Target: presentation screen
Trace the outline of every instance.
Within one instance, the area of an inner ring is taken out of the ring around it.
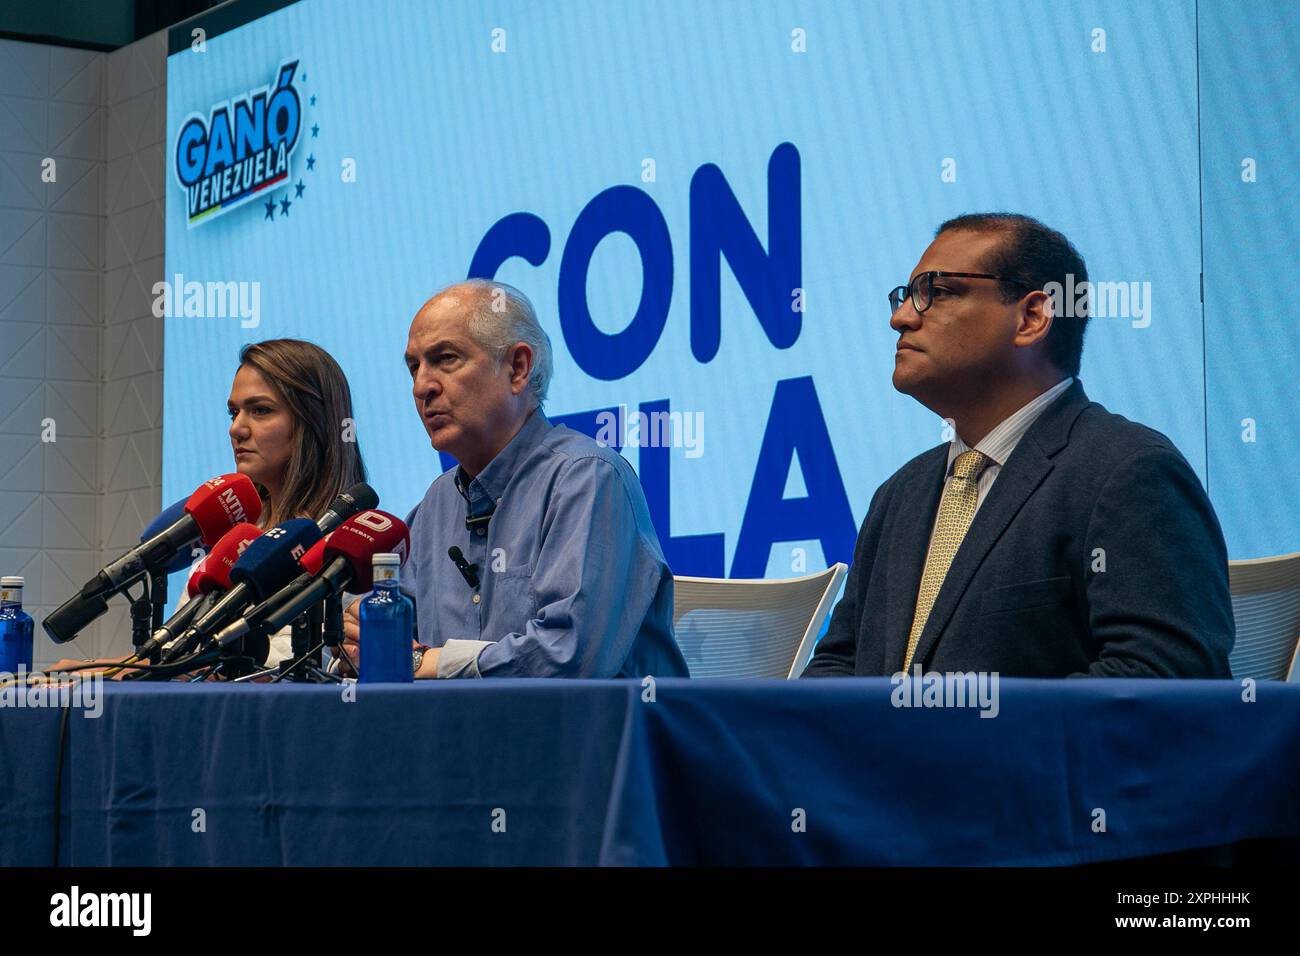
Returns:
[[[226,404],[241,344],[277,337],[306,338],[331,352],[347,374],[355,401],[353,432],[385,509],[404,515],[451,462],[429,447],[402,358],[409,322],[437,289],[468,276],[499,278],[529,295],[555,348],[547,416],[619,447],[640,476],[667,560],[678,575],[785,578],[848,561],[874,490],[909,458],[952,437],[947,423],[891,386],[895,344],[887,292],[907,279],[941,221],[965,212],[1003,210],[1027,213],[1068,235],[1086,258],[1094,289],[1081,378],[1090,398],[1168,435],[1210,490],[1235,559],[1300,549],[1294,509],[1268,511],[1300,488],[1278,436],[1291,429],[1295,332],[1255,359],[1248,375],[1215,373],[1215,341],[1230,356],[1233,317],[1205,312],[1201,264],[1232,244],[1230,225],[1209,236],[1201,220],[1215,190],[1245,189],[1235,142],[1203,173],[1195,3],[976,4],[938,0],[910,3],[536,2],[299,0],[241,25],[174,29],[168,67],[165,310],[164,504],[214,474],[233,470]],[[1258,265],[1231,259],[1208,281],[1225,290]],[[1225,7],[1208,4],[1200,29],[1228,34]]]

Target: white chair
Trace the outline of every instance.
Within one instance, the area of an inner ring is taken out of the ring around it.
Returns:
[[[1300,640],[1300,552],[1280,556],[1229,562],[1230,591],[1236,628],[1236,641],[1230,656],[1230,666],[1234,678],[1250,677],[1259,680],[1300,680],[1296,667],[1297,645]]]
[[[844,563],[836,563],[822,572],[792,579],[723,579],[675,576],[674,633],[694,678],[797,678],[808,663],[824,622],[848,569]]]

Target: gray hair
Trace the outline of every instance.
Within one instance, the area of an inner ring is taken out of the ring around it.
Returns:
[[[512,286],[495,280],[468,279],[450,288],[471,288],[484,294],[478,296],[469,323],[469,330],[472,337],[500,361],[511,347],[520,342],[527,344],[532,351],[533,361],[528,387],[536,408],[543,409],[552,374],[552,355],[550,339],[539,323],[532,303],[523,292]]]

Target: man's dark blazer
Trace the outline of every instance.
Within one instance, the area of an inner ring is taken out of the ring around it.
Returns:
[[[1089,401],[1078,379],[1031,424],[994,481],[950,567],[918,643],[914,659],[925,672],[984,671],[1023,677],[1099,676],[1227,678],[1235,631],[1228,586],[1226,545],[1212,506],[1191,467],[1166,437]],[[901,670],[925,558],[947,467],[947,444],[909,461],[877,490],[859,534],[845,592],[804,676],[889,676]]]

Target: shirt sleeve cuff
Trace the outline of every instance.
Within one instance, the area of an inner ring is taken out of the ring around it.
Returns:
[[[437,675],[438,679],[468,677],[477,678],[481,677],[478,667],[478,657],[482,650],[493,642],[486,641],[449,639],[443,644],[439,654]]]

